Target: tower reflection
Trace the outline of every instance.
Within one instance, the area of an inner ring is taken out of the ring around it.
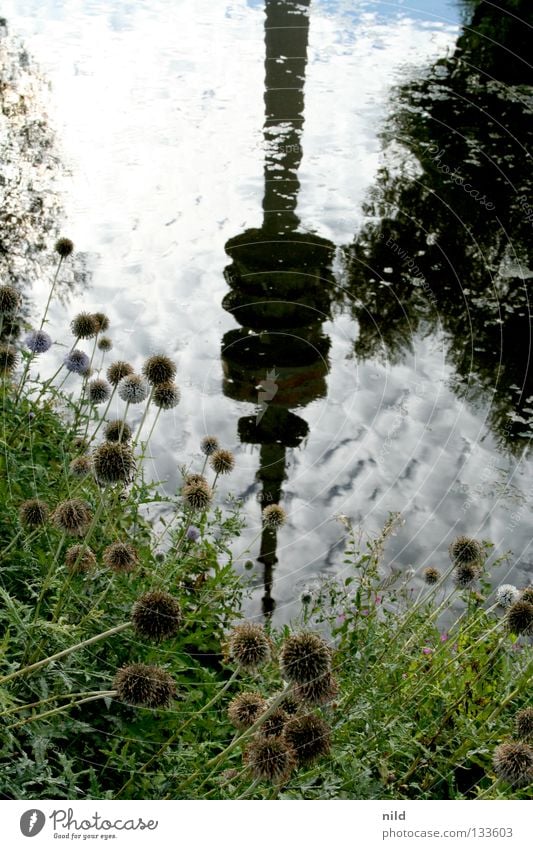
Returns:
[[[228,241],[224,248],[233,262],[225,269],[225,278],[231,290],[223,300],[223,306],[240,326],[226,333],[222,339],[223,391],[229,398],[257,405],[257,413],[239,418],[238,431],[242,444],[260,445],[260,462],[257,477],[261,487],[259,498],[261,508],[281,502],[283,482],[287,479],[287,449],[299,447],[309,431],[308,423],[293,411],[325,396],[330,341],[321,327],[330,316],[334,244],[316,235],[299,231],[300,223],[296,211],[299,186],[298,173],[303,151],[301,143],[304,118],[304,86],[307,58],[310,0],[265,0],[265,121],[263,134],[265,153],[264,176],[263,223],[261,228],[250,229]],[[275,566],[277,561],[277,529],[264,527],[262,533],[258,559],[264,570],[263,614],[269,617],[276,606],[272,593]]]

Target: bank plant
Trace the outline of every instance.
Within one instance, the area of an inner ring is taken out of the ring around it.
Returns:
[[[502,585],[493,594],[489,578],[505,560],[488,542],[460,536],[450,546],[450,562],[422,569],[418,582],[386,561],[386,542],[400,518],[392,515],[379,535],[367,537],[342,516],[347,548],[335,578],[321,580],[302,594],[300,615],[289,625],[276,626],[243,617],[247,587],[234,565],[248,553],[238,549],[243,524],[238,499],[221,499],[217,483],[234,469],[235,456],[212,435],[198,434],[198,461],[184,461],[176,493],[145,478],[152,434],[180,403],[176,364],[162,351],[132,364],[116,356],[106,313],[79,312],[56,343],[48,316],[63,269],[75,248],[67,238],[55,244],[57,262],[44,312],[35,326],[28,326],[20,292],[6,281],[0,285],[0,354],[2,417],[0,548],[0,794],[6,799],[301,799],[528,798],[533,782],[533,709],[530,702],[533,588]],[[262,524],[277,530],[286,523],[285,509],[273,503],[263,510]],[[41,377],[42,360],[63,345],[59,367],[50,378]],[[117,398],[123,403],[121,418],[112,416]],[[139,425],[132,427],[132,411],[141,410]]]

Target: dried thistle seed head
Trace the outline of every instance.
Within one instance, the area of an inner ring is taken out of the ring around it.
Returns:
[[[0,288],[0,315],[5,316],[13,316],[18,310],[21,303],[21,298],[19,292],[14,287],[7,285],[2,285]]]
[[[235,463],[234,455],[230,451],[223,449],[219,449],[210,455],[209,461],[211,466],[218,476],[230,473],[233,470]]]
[[[498,587],[496,593],[496,603],[502,608],[506,609],[519,599],[520,594],[515,586],[509,584],[505,584]]]
[[[33,330],[26,335],[24,342],[27,348],[34,354],[41,354],[47,352],[50,348],[52,344],[52,340],[49,334],[41,330]]]
[[[117,696],[119,700],[133,706],[142,706],[156,709],[159,708],[168,707],[176,696],[176,689],[175,682],[167,671],[160,667],[139,663],[134,663],[119,669],[116,674],[113,683],[113,687],[117,692]]]
[[[319,715],[312,713],[291,717],[285,725],[283,733],[284,738],[294,749],[299,765],[305,765],[309,764],[318,758],[329,754],[331,747],[331,731],[329,726]]]
[[[0,343],[0,372],[4,375],[8,375],[12,373],[16,367],[18,362],[18,353],[16,348],[10,344]]]
[[[124,361],[116,361],[109,366],[106,373],[109,381],[113,386],[117,386],[122,379],[133,374],[134,370],[132,365]]]
[[[277,737],[281,735],[289,718],[288,713],[280,707],[273,711],[260,727],[260,733],[266,737]]]
[[[229,635],[228,640],[229,655],[239,666],[246,670],[253,670],[268,662],[271,655],[271,645],[262,625],[251,623],[245,623],[235,626]]]
[[[112,338],[104,336],[99,338],[97,345],[98,349],[104,352],[110,351],[113,347]]]
[[[56,508],[52,516],[55,525],[64,533],[76,536],[82,536],[87,530],[93,518],[93,514],[91,508],[85,501],[75,498],[60,503]]]
[[[174,408],[180,402],[180,392],[176,384],[172,382],[165,382],[154,387],[153,391],[152,400],[155,406],[161,409],[166,410]]]
[[[135,404],[143,402],[148,397],[148,386],[140,375],[131,374],[123,378],[120,382],[118,388],[118,396],[124,401],[130,404]]]
[[[85,375],[90,367],[90,360],[86,353],[78,349],[73,349],[64,359],[64,364],[67,370],[74,373]]]
[[[479,577],[480,572],[475,563],[457,563],[453,572],[453,578],[457,587],[463,589],[471,588]]]
[[[187,505],[194,510],[205,510],[210,506],[213,495],[211,487],[207,483],[200,482],[187,483],[182,490],[182,495]]]
[[[275,529],[282,527],[286,521],[286,512],[279,504],[271,504],[263,509],[262,514],[262,520],[263,526]]]
[[[106,566],[116,572],[130,572],[134,570],[139,562],[138,554],[135,548],[129,543],[116,542],[108,546],[103,553],[103,561]]]
[[[74,476],[80,478],[86,477],[92,473],[92,466],[90,458],[86,456],[80,456],[75,458],[70,462],[69,467],[70,473]]]
[[[111,394],[111,388],[107,381],[103,379],[98,378],[88,383],[88,393],[89,401],[94,405],[98,405],[106,402],[109,398]]]
[[[533,585],[525,588],[520,591],[520,597],[519,595],[521,601],[526,601],[533,604]]]
[[[62,259],[66,258],[71,255],[74,249],[74,243],[70,239],[62,237],[56,241],[55,246],[55,250],[59,255]]]
[[[208,435],[202,439],[201,444],[201,450],[206,456],[210,456],[218,450],[220,446],[219,441],[215,436]]]
[[[195,484],[199,483],[203,484],[208,485],[208,480],[201,474],[197,473],[193,473],[187,475],[185,479],[185,485]]]
[[[76,338],[83,339],[88,339],[94,337],[98,331],[98,324],[93,314],[86,312],[80,312],[71,322],[71,329],[72,333]]]
[[[515,716],[515,732],[517,737],[524,742],[533,742],[533,707],[526,707],[519,711]]]
[[[527,743],[521,742],[509,741],[503,743],[496,748],[493,755],[493,764],[494,770],[498,778],[507,782],[514,788],[524,787],[533,782],[533,749]]]
[[[19,511],[20,522],[27,527],[39,527],[47,522],[49,515],[49,509],[46,503],[38,498],[25,500],[20,506]]]
[[[287,714],[291,716],[296,714],[299,710],[301,706],[300,702],[293,693],[289,692],[280,704],[280,705]]]
[[[97,326],[97,332],[105,332],[109,327],[110,322],[108,317],[105,313],[101,312],[96,312],[92,314]]]
[[[280,653],[280,666],[282,675],[285,680],[298,684],[306,684],[313,681],[331,671],[331,652],[324,640],[318,634],[307,632],[293,635],[285,640]]]
[[[120,420],[114,420],[107,424],[104,432],[105,438],[108,442],[118,442],[125,443],[129,442],[132,436],[132,429],[125,421],[118,419]]]
[[[426,584],[431,585],[437,584],[441,577],[441,574],[439,570],[433,567],[429,567],[424,570],[424,579]]]
[[[233,726],[240,730],[244,730],[252,726],[257,719],[266,709],[267,705],[266,701],[259,693],[253,692],[245,692],[239,694],[233,698],[228,707],[228,717]]]
[[[479,564],[483,561],[484,553],[483,546],[476,539],[462,535],[456,538],[449,546],[449,552],[451,560],[457,565],[467,565]]]
[[[92,458],[92,463],[95,476],[99,483],[104,484],[111,484],[121,482],[130,482],[135,468],[135,462],[133,453],[127,444],[116,442],[104,442],[93,451]]]
[[[256,736],[249,745],[244,754],[244,761],[252,775],[255,779],[268,781],[275,784],[284,784],[289,778],[296,765],[296,755],[291,746],[282,737],[270,737]]]
[[[87,450],[89,444],[87,439],[83,436],[77,436],[73,438],[72,444],[73,448],[81,452]]]
[[[162,355],[153,355],[147,359],[143,366],[142,372],[149,383],[153,386],[164,383],[172,382],[176,374],[176,365],[169,357]]]
[[[136,633],[141,637],[158,642],[174,636],[178,633],[182,621],[180,605],[177,600],[169,593],[154,590],[143,594],[134,605],[132,613],[132,620]]]
[[[65,564],[69,572],[77,574],[90,571],[96,567],[97,563],[96,557],[91,549],[81,544],[77,544],[68,548],[65,555]]]
[[[318,677],[310,682],[296,685],[294,693],[295,697],[305,704],[316,706],[323,706],[332,702],[338,694],[339,690],[337,681],[332,674],[329,672]]]
[[[527,636],[533,635],[533,603],[519,599],[508,608],[506,615],[506,623],[508,631],[514,634],[523,634]]]

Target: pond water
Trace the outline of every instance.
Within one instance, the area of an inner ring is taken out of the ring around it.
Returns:
[[[236,471],[220,481],[220,492],[243,497],[254,562],[251,614],[273,613],[278,622],[294,616],[302,588],[316,577],[342,571],[343,514],[370,532],[380,529],[390,511],[400,511],[405,521],[387,546],[387,557],[402,569],[447,565],[449,541],[462,532],[493,541],[496,553],[514,552],[494,579],[528,583],[531,575],[531,463],[528,456],[533,395],[528,369],[530,333],[526,244],[532,225],[526,202],[526,117],[532,94],[520,56],[522,31],[488,11],[471,20],[477,4],[438,0],[359,2],[352,0],[151,0],[147,3],[118,0],[7,0],[2,7],[12,35],[19,35],[52,86],[47,108],[67,174],[57,179],[66,213],[62,230],[83,252],[91,283],[52,313],[53,328],[65,327],[79,309],[104,309],[110,316],[115,355],[140,366],[145,355],[162,350],[178,360],[182,403],[159,419],[147,472],[174,492],[181,482],[180,465],[201,466],[200,439],[209,432],[236,454]],[[288,511],[289,522],[277,535],[259,534],[261,505],[278,502]],[[43,280],[34,290],[36,315],[47,294]]]

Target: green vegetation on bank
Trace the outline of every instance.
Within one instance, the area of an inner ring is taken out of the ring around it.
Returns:
[[[183,484],[175,495],[166,495],[142,476],[152,431],[179,402],[175,363],[163,354],[150,356],[138,369],[111,356],[106,315],[82,312],[73,319],[64,362],[52,380],[41,379],[38,365],[51,347],[46,314],[18,341],[19,293],[9,286],[0,286],[2,440],[0,488],[0,793],[3,798],[304,799],[529,798],[533,780],[533,711],[529,697],[532,670],[533,590],[504,585],[493,600],[487,578],[500,564],[490,545],[462,536],[451,545],[449,564],[425,571],[423,590],[414,598],[410,578],[388,565],[383,551],[398,519],[393,515],[377,539],[363,539],[344,516],[346,553],[336,578],[324,580],[304,595],[300,620],[279,629],[241,619],[246,588],[233,565],[244,553],[236,542],[242,528],[238,501],[219,502],[218,476],[231,473],[236,459],[212,437],[199,438],[203,460],[183,470]],[[73,247],[67,239],[56,244],[59,261],[49,297]],[[278,528],[286,515],[278,504],[263,510],[263,523]],[[143,405],[142,423],[134,431],[127,420],[131,405]],[[115,393],[124,403],[124,417],[114,422],[109,414]],[[71,395],[62,386],[68,372],[80,383]],[[165,525],[150,518],[164,507]],[[144,424],[155,410],[152,429],[145,435]]]

